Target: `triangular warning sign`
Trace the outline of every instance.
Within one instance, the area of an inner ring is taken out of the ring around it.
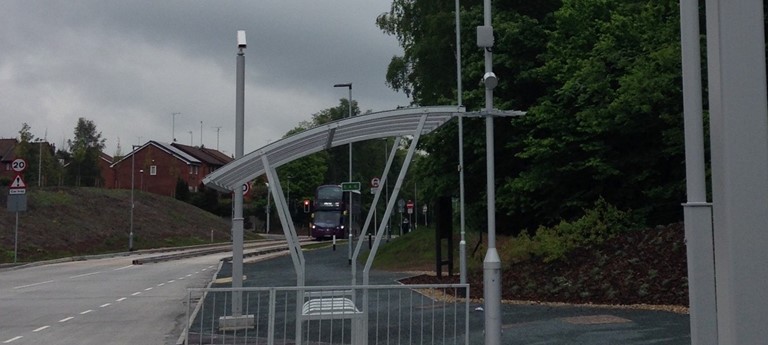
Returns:
[[[10,188],[14,189],[17,188],[26,188],[26,185],[21,177],[21,175],[16,175],[16,176],[10,186]]]

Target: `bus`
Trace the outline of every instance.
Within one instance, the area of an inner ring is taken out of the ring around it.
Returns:
[[[325,185],[317,187],[316,191],[313,210],[312,210],[310,227],[311,237],[320,240],[327,237],[332,237],[343,238],[346,230],[345,225],[345,221],[347,213],[346,206],[343,199],[344,194],[340,185]]]

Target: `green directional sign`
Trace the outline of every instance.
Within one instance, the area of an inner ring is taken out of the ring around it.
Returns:
[[[343,182],[342,184],[341,182],[342,191],[346,192],[351,191],[360,191],[361,186],[361,182]]]

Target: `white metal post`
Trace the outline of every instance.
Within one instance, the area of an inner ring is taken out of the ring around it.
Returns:
[[[680,0],[683,96],[687,197],[687,201],[684,205],[684,221],[687,252],[691,339],[692,345],[717,345],[717,315],[715,279],[715,266],[712,219],[712,205],[706,201],[706,185],[702,99],[701,60],[699,18],[699,0]]]
[[[493,116],[491,114],[493,110],[493,89],[496,85],[497,80],[492,71],[492,58],[491,47],[484,45],[485,67],[484,81],[485,85],[485,109],[488,113],[486,119],[486,149],[487,171],[487,214],[488,248],[483,264],[484,270],[485,332],[485,345],[500,345],[501,337],[501,262],[496,248],[495,195],[495,161]],[[484,0],[484,26],[490,29],[492,25],[491,8],[491,0]]]
[[[232,223],[233,248],[232,271],[232,288],[241,288],[243,285],[242,277],[243,267],[243,193],[240,185],[233,192],[233,205],[234,209]],[[244,52],[245,48],[245,42],[241,42],[243,43],[238,45],[236,79],[236,134],[235,159],[239,159],[243,157],[244,147],[244,108],[245,64]],[[242,316],[242,291],[233,291],[232,298],[232,312],[233,316]],[[245,32],[242,33],[244,41]],[[241,33],[238,32],[238,39]]]
[[[768,327],[764,327],[766,311],[768,307],[768,291],[766,281],[768,277],[768,233],[765,228],[768,223],[768,117],[763,0],[706,0],[708,81],[710,113],[713,211],[717,306],[718,344],[764,344],[768,336]]]
[[[466,284],[466,252],[465,229],[465,213],[464,204],[465,200],[464,179],[463,135],[463,116],[458,116],[458,123],[459,153],[459,163],[458,167],[459,173],[459,188],[460,218],[460,241],[459,245],[460,257],[460,284]],[[457,75],[457,107],[463,107],[462,94],[462,69],[461,65],[460,12],[460,5],[459,0],[455,0],[455,5],[456,57]]]

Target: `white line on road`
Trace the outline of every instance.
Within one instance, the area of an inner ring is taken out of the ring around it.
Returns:
[[[169,280],[168,283],[172,283],[176,281],[174,280]]]
[[[77,275],[69,277],[71,279],[82,277],[84,277],[101,273],[100,271],[96,271],[98,272],[94,272],[78,275]]]
[[[60,323],[66,322],[70,320],[74,319],[74,317],[68,317],[63,319],[62,319],[57,322],[61,322]]]
[[[116,271],[121,270],[129,268],[134,267],[134,265],[129,265],[127,266],[122,267],[114,269],[112,270]]]
[[[149,288],[144,289],[144,291],[149,291],[153,289],[152,287],[147,287]]]
[[[130,295],[135,296],[142,294],[141,293],[141,292],[136,292]]]
[[[25,285],[15,287],[12,289],[20,289],[35,286],[49,283],[54,282],[54,280],[50,280],[48,281],[47,281],[36,283]]]
[[[111,305],[111,303],[106,303],[102,305],[101,304],[100,308],[104,308]]]
[[[123,297],[118,299],[117,298],[116,302],[120,302],[126,300],[127,298],[128,297]]]
[[[165,283],[160,283],[156,286],[160,287],[165,285]]]
[[[18,336],[7,340],[3,342],[5,344],[10,343],[19,339],[23,338],[22,336]]]
[[[81,314],[79,315],[83,315],[93,312],[93,310],[89,310],[91,309],[87,310],[79,313]]]
[[[192,276],[192,274],[188,274],[188,275],[185,276],[188,277]]]
[[[47,326],[43,326],[36,329],[31,332],[38,332],[46,329],[50,327],[49,325],[45,325]]]

